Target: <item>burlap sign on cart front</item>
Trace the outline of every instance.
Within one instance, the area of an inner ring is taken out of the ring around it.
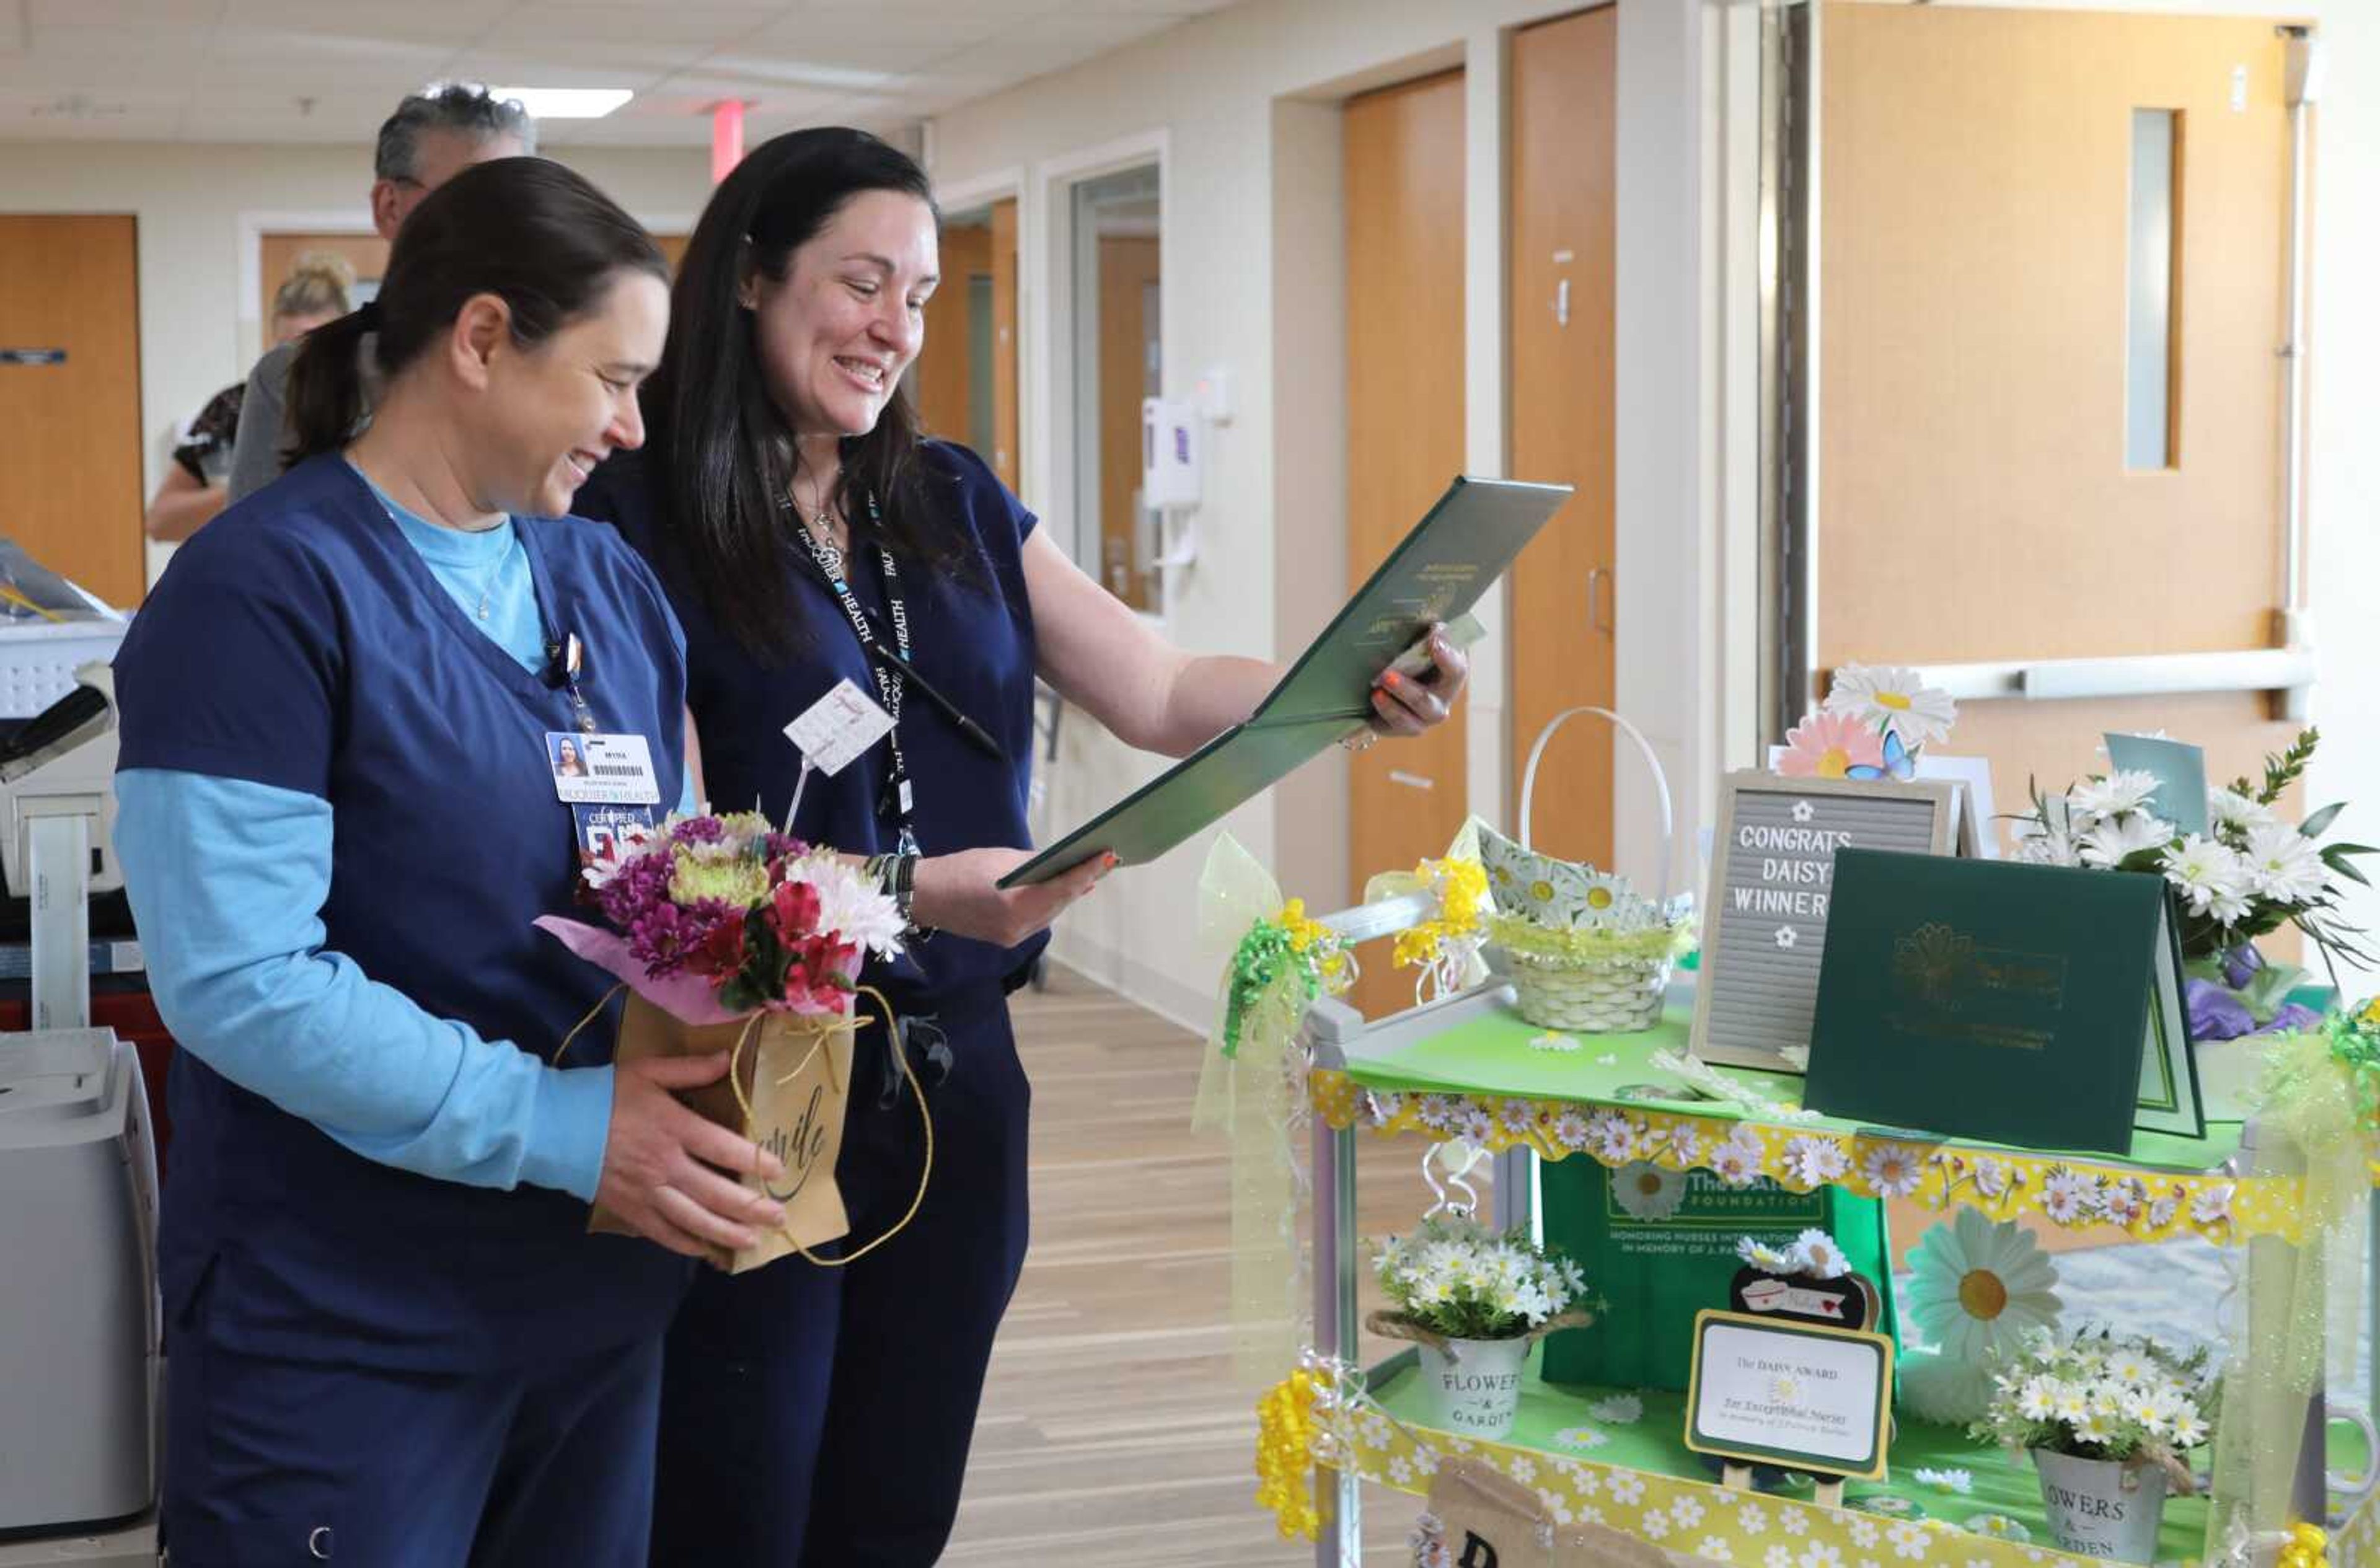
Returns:
[[[1477,1460],[1451,1457],[1440,1461],[1428,1497],[1428,1509],[1416,1526],[1414,1568],[1669,1568],[1670,1559],[1651,1544],[1594,1524],[1558,1525],[1535,1491]]]
[[[735,1064],[734,1077],[678,1095],[691,1109],[767,1149],[783,1161],[787,1173],[773,1185],[752,1174],[741,1184],[783,1204],[787,1222],[751,1247],[734,1252],[714,1246],[710,1261],[728,1272],[746,1272],[790,1253],[844,1236],[850,1222],[834,1177],[851,1074],[856,1018],[851,1013],[808,1015],[772,1012],[717,1025],[689,1025],[632,991],[625,1007],[613,1061],[730,1052]],[[599,1204],[589,1222],[593,1231],[625,1233],[630,1228]]]

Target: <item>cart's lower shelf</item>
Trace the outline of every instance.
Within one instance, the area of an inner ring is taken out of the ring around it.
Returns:
[[[1754,1568],[1969,1568],[1981,1563],[2017,1565],[2063,1558],[2052,1545],[2031,1464],[1948,1428],[1900,1419],[1891,1452],[1892,1477],[1887,1483],[1850,1482],[1843,1510],[1815,1505],[1812,1482],[1799,1477],[1784,1492],[1735,1493],[1718,1486],[1718,1465],[1683,1447],[1683,1395],[1672,1392],[1637,1393],[1643,1411],[1633,1422],[1596,1418],[1591,1409],[1624,1392],[1543,1383],[1532,1355],[1515,1432],[1501,1442],[1485,1442],[1427,1428],[1415,1357],[1408,1351],[1376,1368],[1369,1380],[1382,1410],[1354,1416],[1353,1470],[1374,1481],[1415,1493],[1427,1492],[1439,1458],[1457,1453],[1483,1458],[1536,1490],[1559,1517],[1597,1522],[1673,1550]],[[2206,1515],[2204,1498],[2168,1500],[2159,1543],[2159,1560],[2179,1562],[2201,1556]],[[1972,1489],[1967,1494],[1915,1480],[1916,1469],[1965,1471]]]

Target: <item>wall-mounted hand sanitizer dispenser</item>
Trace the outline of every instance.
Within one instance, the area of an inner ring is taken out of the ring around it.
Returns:
[[[1196,506],[1201,499],[1201,434],[1196,407],[1192,402],[1148,398],[1143,402],[1143,504],[1152,508]]]

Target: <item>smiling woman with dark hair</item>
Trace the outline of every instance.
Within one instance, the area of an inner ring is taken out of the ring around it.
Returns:
[[[783,818],[802,762],[782,729],[843,680],[874,696],[895,721],[891,734],[835,776],[811,778],[792,827],[800,837],[869,856],[917,928],[906,954],[871,977],[892,999],[933,1115],[932,1184],[908,1227],[845,1269],[792,1259],[740,1276],[700,1276],[670,1334],[654,1561],[711,1565],[930,1563],[953,1525],[991,1343],[1026,1255],[1028,1088],[1004,1004],[1060,914],[1110,868],[1097,860],[1043,884],[1002,891],[998,879],[1025,861],[1035,675],[1133,745],[1180,756],[1247,716],[1279,675],[1265,661],[1185,653],[1083,574],[974,452],[921,436],[901,381],[923,346],[923,303],[938,285],[938,219],[924,174],[904,154],[863,132],[832,128],[783,135],[758,148],[715,191],[681,263],[663,367],[647,392],[652,448],[606,466],[581,508],[613,519],[659,568],[688,630],[689,700],[713,794]],[[875,1087],[900,1081],[880,1027],[865,1031],[837,1173],[857,1236],[880,1234],[901,1219],[924,1153],[915,1113]],[[1430,676],[1388,676],[1374,699],[1378,729],[1412,734],[1443,718],[1465,675],[1460,654],[1440,639]]]
[[[315,332],[290,375],[298,466],[200,532],[173,561],[115,661],[122,725],[117,845],[159,1007],[178,1042],[170,1101],[178,1136],[159,1248],[175,1384],[166,1424],[162,1517],[174,1562],[545,1562],[631,1568],[646,1561],[661,1337],[702,1242],[746,1245],[781,1216],[721,1173],[778,1169],[751,1144],[688,1112],[669,1091],[718,1077],[725,1060],[604,1065],[611,1027],[589,1027],[566,1068],[549,1064],[576,1025],[602,1010],[610,980],[531,926],[572,908],[585,825],[557,759],[604,732],[647,739],[653,805],[688,803],[681,634],[650,570],[608,529],[566,519],[575,490],[604,455],[642,440],[635,389],[659,359],[667,318],[662,261],[638,225],[560,164],[512,158],[470,168],[423,201],[396,240],[378,302]],[[645,1238],[588,1234],[589,1200],[598,1197]],[[385,385],[365,431],[359,355],[365,336]]]

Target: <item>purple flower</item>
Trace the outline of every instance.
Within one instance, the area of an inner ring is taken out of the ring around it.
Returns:
[[[645,964],[651,978],[662,978],[678,970],[709,931],[706,924],[687,918],[676,906],[664,902],[636,919],[628,928],[630,954]]]
[[[722,842],[725,836],[724,825],[714,816],[698,816],[677,822],[671,828],[672,842],[682,844]]]
[[[2234,991],[2243,991],[2250,985],[2255,974],[2265,966],[2262,954],[2252,943],[2241,942],[2224,952],[2221,955],[2225,983]]]

